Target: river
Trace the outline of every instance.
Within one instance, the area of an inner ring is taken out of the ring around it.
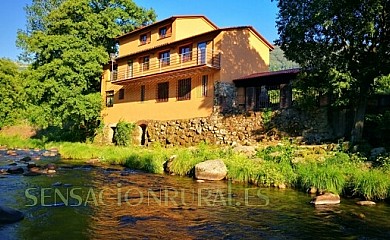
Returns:
[[[228,181],[214,182],[199,182],[186,177],[156,175],[119,167],[79,165],[71,162],[57,162],[58,168],[56,174],[35,176],[5,175],[0,178],[0,204],[20,210],[25,213],[25,219],[15,224],[0,225],[0,240],[11,239],[336,239],[388,239],[390,235],[390,205],[386,203],[379,203],[375,206],[370,207],[356,206],[357,199],[342,199],[341,204],[327,207],[315,207],[309,204],[311,196],[300,191],[288,189],[259,188],[237,184],[232,184]]]

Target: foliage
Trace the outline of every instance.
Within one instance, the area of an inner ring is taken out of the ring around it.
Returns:
[[[274,50],[270,53],[270,70],[273,71],[283,70],[285,69],[298,68],[299,66],[298,64],[292,61],[288,60],[285,56],[283,51],[279,46],[275,46]]]
[[[131,143],[132,135],[136,125],[133,123],[126,122],[121,120],[122,121],[119,121],[115,129],[114,136],[114,142],[119,146],[129,146]]]
[[[268,130],[270,130],[272,122],[272,117],[273,113],[272,109],[264,109],[262,112],[262,118],[263,124],[265,128],[266,132]]]
[[[366,132],[366,136],[368,141],[374,145],[379,145],[381,146],[390,144],[390,124],[389,126],[390,118],[390,111],[388,110],[382,113],[372,114],[367,114],[366,117],[366,124],[368,128]]]
[[[26,100],[26,95],[23,89],[24,85],[23,81],[21,80],[20,73],[18,67],[15,63],[11,61],[6,59],[0,58],[0,110],[0,129],[4,126],[14,124],[17,120],[22,118],[24,112]]]
[[[386,75],[388,76],[383,76],[375,79],[374,88],[374,92],[377,94],[386,95],[390,95],[390,75]]]
[[[102,66],[108,62],[110,53],[116,53],[115,37],[119,35],[155,20],[155,14],[153,10],[148,10],[138,7],[132,0],[34,0],[31,5],[26,8],[27,14],[27,30],[18,32],[18,46],[24,50],[23,59],[32,63],[30,68],[26,72],[24,77],[27,83],[26,90],[30,100],[30,120],[35,124],[42,127],[54,126],[62,128],[72,132],[80,132],[78,136],[93,137],[94,131],[99,125],[99,121],[102,102],[100,95],[100,82],[102,71]]]
[[[277,23],[278,30],[280,37],[276,42],[284,52],[287,58],[298,63],[309,74],[303,85],[316,88],[324,94],[329,94],[336,105],[347,105],[355,109],[354,130],[352,134],[352,142],[361,141],[367,99],[373,92],[374,79],[389,75],[390,71],[390,54],[388,50],[390,46],[389,30],[390,14],[390,7],[387,1],[377,0],[368,1],[330,0],[315,0],[311,1],[289,0],[278,0],[279,13]]]
[[[377,169],[373,169],[368,171],[362,171],[356,172],[353,179],[354,185],[354,190],[355,194],[363,195],[367,199],[386,199],[389,195],[390,183],[388,175]]]

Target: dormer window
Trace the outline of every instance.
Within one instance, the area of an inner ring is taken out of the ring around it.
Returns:
[[[150,43],[150,32],[142,34],[140,36],[140,45],[144,45]]]
[[[162,38],[170,37],[172,32],[171,25],[167,26],[166,26],[159,28],[159,39],[164,39]]]
[[[161,38],[165,38],[167,33],[167,28],[165,27],[163,27],[159,29],[159,37]]]

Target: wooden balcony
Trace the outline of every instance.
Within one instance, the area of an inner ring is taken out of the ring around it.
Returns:
[[[121,84],[130,82],[133,80],[146,79],[152,77],[156,77],[162,75],[183,73],[193,69],[220,69],[220,53],[209,50],[201,50],[197,51],[194,51],[182,54],[178,54],[172,55],[168,58],[152,59],[148,62],[141,63],[139,64],[127,65],[125,70],[119,66],[119,70],[113,70],[111,77],[111,82],[114,84]]]

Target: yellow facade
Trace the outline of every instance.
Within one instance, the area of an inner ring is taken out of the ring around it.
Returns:
[[[122,36],[118,37],[119,47],[119,54],[115,61],[105,67],[102,79],[102,95],[106,103],[113,101],[113,105],[105,107],[102,114],[105,125],[114,125],[121,120],[132,122],[142,122],[150,120],[164,120],[185,119],[210,116],[213,111],[215,82],[222,82],[231,83],[233,79],[254,73],[268,71],[269,63],[269,52],[273,47],[251,27],[219,28],[203,16],[177,16],[164,20]]]

